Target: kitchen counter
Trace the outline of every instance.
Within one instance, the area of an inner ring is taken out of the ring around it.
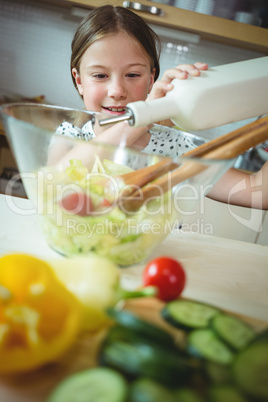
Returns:
[[[52,250],[47,244],[43,236],[37,220],[36,212],[31,203],[30,200],[17,197],[8,196],[0,194],[0,220],[1,224],[0,229],[0,255],[13,252],[22,252],[31,254],[41,258],[49,259],[50,258],[60,258],[58,253]]]
[[[168,255],[180,260],[184,266],[188,280],[182,296],[210,303],[238,314],[245,320],[259,331],[268,327],[268,247],[210,236],[173,232],[159,247],[152,257],[163,255]],[[62,357],[58,363],[44,367],[31,373],[13,377],[0,377],[0,400],[4,402],[45,402],[49,393],[60,380],[74,372],[95,366],[97,362],[98,349],[102,341],[105,332],[101,331],[94,334],[82,333],[77,339],[71,349]],[[29,200],[10,196],[0,195],[0,256],[12,252],[26,252],[46,260],[57,258],[64,258],[55,252],[46,244],[37,220],[36,214]],[[162,320],[160,312],[163,307],[163,303],[153,298],[130,299],[126,304],[126,308],[143,318],[163,326],[168,330],[173,330],[169,325]],[[141,274],[145,264],[141,264],[122,270],[122,285],[129,288],[134,288],[141,284]]]
[[[185,289],[184,296],[216,305],[238,313],[264,320],[268,322],[268,247],[259,245],[212,236],[188,233],[177,232],[171,233],[157,249],[152,256],[169,255],[181,261],[186,269],[187,277],[187,285]],[[64,258],[50,248],[43,237],[34,208],[29,200],[10,196],[0,195],[0,255],[13,252],[25,252],[47,260],[54,258]],[[145,264],[141,264],[122,270],[122,282],[125,287],[134,288],[141,283],[141,273]]]

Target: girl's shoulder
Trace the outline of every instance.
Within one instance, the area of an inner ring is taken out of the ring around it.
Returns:
[[[94,130],[93,132],[92,122],[90,121],[86,123],[80,128],[69,122],[65,121],[60,124],[56,131],[56,134],[64,135],[73,138],[77,138],[82,139],[89,140],[95,137]]]
[[[165,156],[169,156],[173,157],[182,155],[189,150],[195,148],[196,145],[191,137],[186,133],[175,128],[163,126],[155,124],[150,130],[151,138],[148,144],[144,150],[144,152],[151,153],[156,153]]]
[[[60,124],[56,131],[56,134],[59,134],[64,135],[70,137],[80,137],[80,132],[79,128],[75,126],[72,123],[65,121]]]

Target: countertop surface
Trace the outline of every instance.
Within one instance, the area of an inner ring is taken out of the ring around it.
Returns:
[[[169,255],[181,261],[185,268],[187,275],[187,284],[183,295],[194,299],[211,303],[235,312],[268,321],[268,247],[245,242],[204,235],[175,232],[168,236],[151,256]],[[10,196],[0,195],[0,255],[15,252],[21,252],[28,253],[47,260],[57,258],[64,258],[50,248],[47,244],[38,223],[36,212],[29,200]],[[145,264],[139,264],[129,268],[122,269],[122,282],[125,287],[134,288],[141,283],[141,273]]]

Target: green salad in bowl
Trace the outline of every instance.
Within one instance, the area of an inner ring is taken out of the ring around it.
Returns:
[[[151,254],[153,250],[170,232],[178,217],[171,203],[172,196],[169,192],[158,198],[147,203],[137,211],[130,213],[120,206],[117,201],[118,197],[124,188],[124,183],[117,179],[120,174],[128,173],[132,170],[128,166],[120,165],[108,159],[101,161],[97,156],[93,167],[90,171],[82,164],[81,160],[70,160],[70,166],[63,172],[59,172],[50,167],[45,167],[39,170],[38,211],[45,211],[41,216],[41,223],[48,242],[53,248],[67,256],[92,252],[108,257],[120,266],[127,266],[144,261]]]

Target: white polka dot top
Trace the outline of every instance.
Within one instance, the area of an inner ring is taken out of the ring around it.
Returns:
[[[159,125],[154,125],[154,127],[149,131],[151,135],[150,141],[144,149],[143,152],[151,154],[154,153],[165,156],[175,157],[183,154],[191,149],[195,148],[196,146],[190,138],[185,135],[182,131],[168,127],[163,126]]]
[[[179,156],[183,154],[189,150],[195,148],[196,146],[191,139],[185,135],[185,133],[177,129],[172,128],[159,125],[156,124],[150,131],[151,137],[149,142],[142,152],[150,154],[158,154],[164,156],[168,156],[173,157]],[[89,121],[80,129],[68,122],[63,122],[58,128],[56,133],[70,137],[80,138],[88,141],[96,137],[95,136],[91,122]]]

